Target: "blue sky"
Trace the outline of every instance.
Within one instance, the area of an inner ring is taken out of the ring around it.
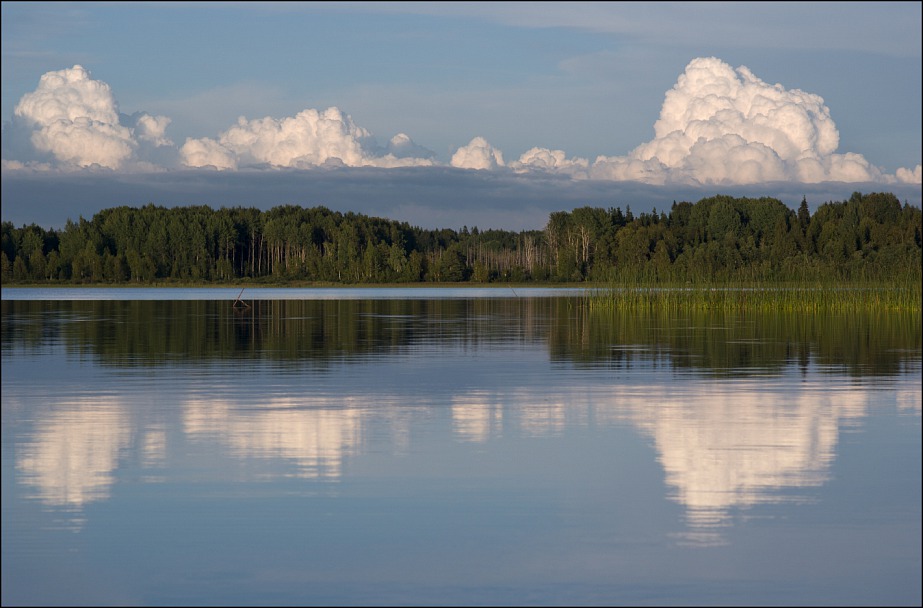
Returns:
[[[56,226],[115,204],[316,205],[369,213],[433,227],[541,228],[548,212],[583,204],[644,209],[717,193],[776,196],[794,206],[806,195],[812,204],[847,198],[854,191],[886,190],[920,206],[921,120],[921,3],[686,3],[399,3],[168,3],[70,3],[2,2],[3,220]]]

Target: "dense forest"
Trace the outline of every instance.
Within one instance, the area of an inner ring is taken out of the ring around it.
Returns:
[[[167,208],[151,204],[138,208],[124,206],[102,210],[90,219],[69,220],[63,230],[45,229],[34,224],[17,228],[10,222],[2,222],[2,284],[148,284],[156,282],[234,283],[245,282],[285,283],[550,282],[656,282],[872,280],[921,280],[921,209],[900,202],[892,193],[855,193],[846,201],[821,203],[812,215],[805,199],[796,211],[775,198],[737,198],[721,195],[692,202],[674,202],[669,211],[633,214],[627,209],[585,207],[551,213],[543,230],[515,231],[471,228],[430,230],[397,221],[316,207],[280,206],[265,211],[242,207],[214,209],[204,206]]]

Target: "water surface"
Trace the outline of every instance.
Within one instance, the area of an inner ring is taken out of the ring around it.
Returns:
[[[2,291],[2,604],[273,605],[798,604],[920,605],[921,598],[921,322],[918,314],[799,315],[700,313],[590,314],[572,293],[388,292],[263,297],[246,289],[248,308],[231,307],[239,292],[118,291],[113,296],[50,297],[44,289]]]

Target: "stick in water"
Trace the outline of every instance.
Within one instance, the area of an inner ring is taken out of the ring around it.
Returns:
[[[245,307],[249,308],[249,305],[244,302],[241,301],[240,298],[245,288],[242,288],[241,292],[238,295],[236,300],[232,303],[232,307],[236,308],[238,304],[239,304]]]

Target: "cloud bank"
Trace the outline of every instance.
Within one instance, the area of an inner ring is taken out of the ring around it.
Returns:
[[[308,171],[299,169],[216,171],[212,169],[188,169],[167,174],[151,172],[113,172],[102,179],[98,172],[84,171],[60,172],[8,171],[0,182],[3,219],[17,225],[36,223],[47,228],[64,228],[68,219],[89,218],[104,209],[125,205],[140,207],[149,203],[170,207],[193,205],[270,209],[279,205],[324,206],[332,210],[387,218],[430,229],[473,227],[518,231],[544,228],[551,212],[566,211],[585,206],[630,208],[633,213],[669,211],[673,202],[694,201],[719,194],[747,197],[774,197],[795,208],[805,196],[812,210],[824,202],[847,200],[854,191],[869,193],[883,190],[876,184],[762,184],[732,188],[677,185],[668,188],[650,184],[571,179],[567,175],[462,169],[436,166],[395,168],[333,167]],[[901,201],[919,207],[922,201],[919,185],[895,184],[887,187]]]
[[[652,140],[639,145],[625,156],[599,156],[592,162],[583,158],[568,158],[565,151],[534,147],[509,164],[485,136],[476,136],[453,153],[447,167],[519,174],[553,174],[573,179],[658,185],[721,186],[778,183],[820,184],[830,182],[896,184],[921,184],[921,165],[887,174],[857,153],[838,153],[839,135],[829,109],[819,95],[764,82],[744,66],[735,68],[714,57],[692,59],[665,97]],[[167,136],[170,118],[142,113],[123,116],[107,83],[92,79],[80,65],[43,75],[36,90],[21,97],[10,124],[4,126],[3,167],[5,171],[36,169],[66,171],[101,168],[116,171],[203,169],[238,171],[244,169],[305,169],[339,167],[403,168],[440,166],[434,154],[401,132],[381,146],[374,135],[336,107],[320,110],[308,108],[290,117],[241,118],[215,137],[189,138],[178,148]]]

